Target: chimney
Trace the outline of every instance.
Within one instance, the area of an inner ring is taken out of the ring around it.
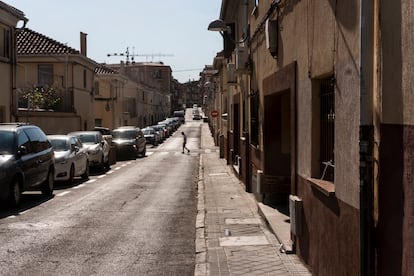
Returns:
[[[81,55],[86,56],[87,56],[87,34],[82,32],[80,32],[80,51]]]

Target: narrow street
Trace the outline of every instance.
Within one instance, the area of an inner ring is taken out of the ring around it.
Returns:
[[[198,176],[200,129],[200,121],[189,121],[158,147],[147,146],[147,156],[133,160],[125,160],[112,165],[110,170],[102,174],[92,174],[89,180],[84,182],[77,180],[74,185],[69,187],[64,184],[57,186],[53,197],[47,199],[37,192],[24,193],[21,206],[18,210],[0,210],[0,257],[1,275],[193,275],[195,262],[194,251],[196,207],[196,181]],[[187,146],[192,150],[190,154],[181,154],[182,139],[181,131],[186,132],[188,139]]]

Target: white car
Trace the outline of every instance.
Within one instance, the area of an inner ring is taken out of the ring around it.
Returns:
[[[73,183],[74,178],[79,176],[83,179],[89,179],[89,167],[88,154],[86,149],[84,149],[82,144],[78,138],[74,136],[64,135],[47,135],[48,138],[52,145],[54,151],[55,157],[55,166],[54,181],[68,181],[70,184]]]
[[[87,150],[89,158],[89,164],[92,168],[92,166],[96,166],[102,169],[109,168],[109,154],[110,146],[99,131],[75,131],[77,132],[72,132],[67,135],[77,136],[82,143],[84,148]]]

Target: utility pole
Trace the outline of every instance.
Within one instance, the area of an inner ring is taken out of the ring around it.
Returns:
[[[133,65],[135,62],[134,58],[137,57],[142,56],[146,57],[146,61],[148,61],[148,58],[151,57],[151,62],[153,62],[155,56],[156,57],[162,57],[160,56],[167,57],[172,57],[175,55],[171,54],[156,53],[150,54],[135,54],[134,51],[134,47],[132,53],[130,53],[129,48],[128,46],[125,52],[117,53],[113,53],[107,54],[108,57],[115,56],[119,56],[124,57],[125,55],[126,61],[126,65],[130,65],[130,61]]]

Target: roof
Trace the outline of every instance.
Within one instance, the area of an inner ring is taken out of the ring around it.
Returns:
[[[76,54],[80,54],[79,51],[66,45],[34,31],[28,28],[21,28],[17,33],[17,55],[55,55]]]
[[[1,1],[0,2],[0,9],[5,10],[7,12],[8,12],[17,18],[22,20],[26,22],[29,20],[25,17],[25,15],[22,11],[11,6]]]
[[[117,72],[117,71],[102,64],[98,66],[95,69],[95,73],[98,74],[116,74]]]

